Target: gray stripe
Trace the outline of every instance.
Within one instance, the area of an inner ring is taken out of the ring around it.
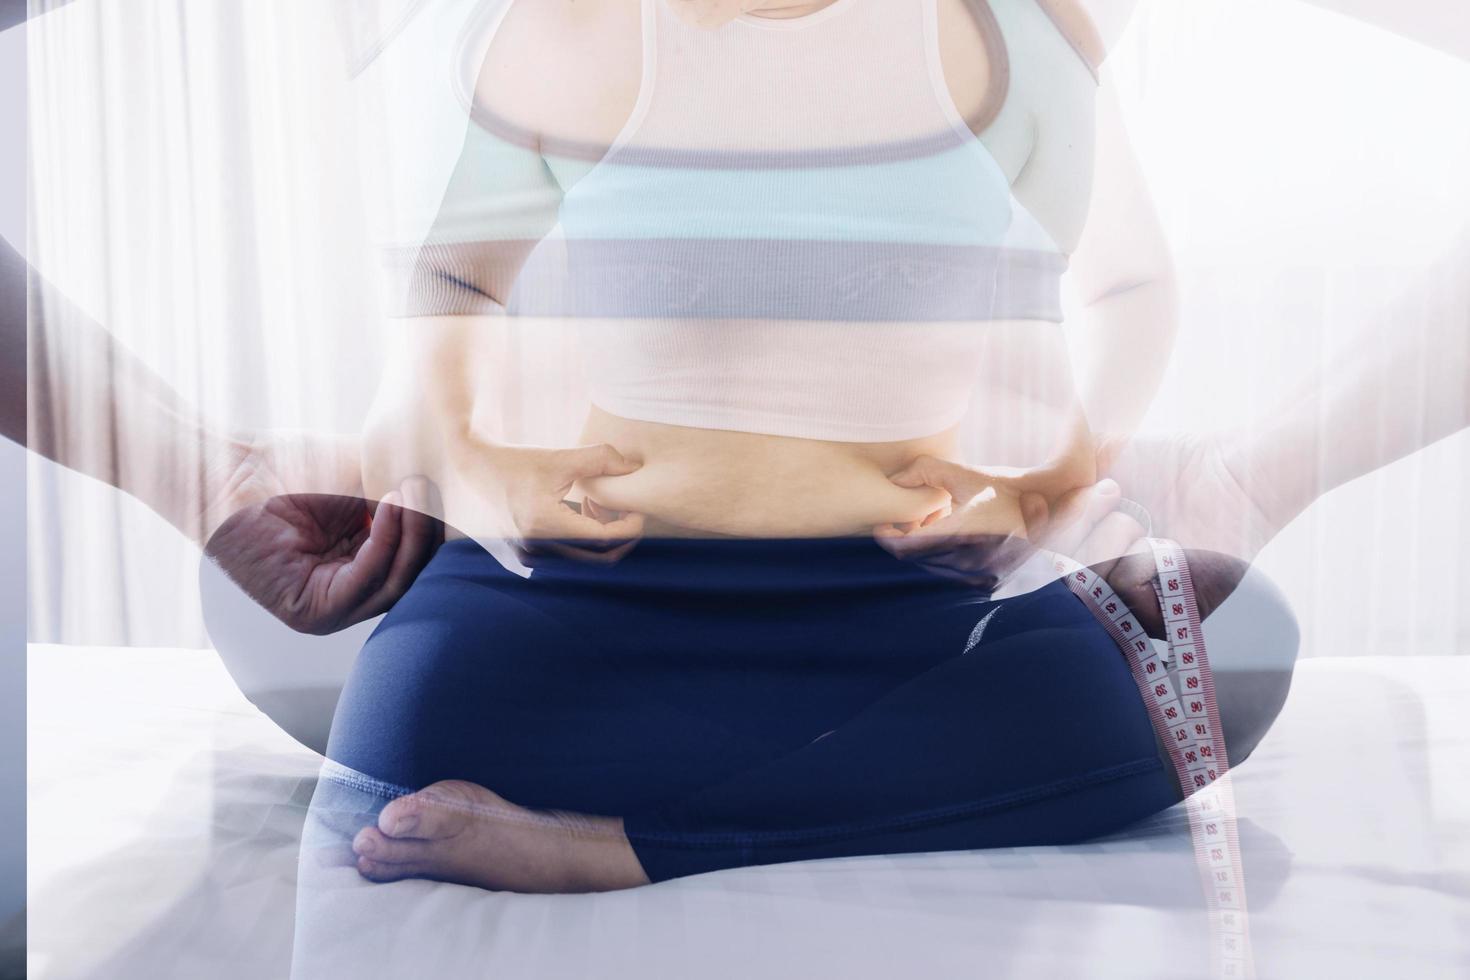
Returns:
[[[613,241],[568,240],[570,281],[564,310],[538,308],[533,300],[550,295],[545,289],[517,290],[511,306],[528,314],[604,317],[883,321],[917,322],[1022,319],[1061,321],[1060,282],[1067,260],[1057,253],[978,246],[791,240],[654,239]]]
[[[567,240],[567,270],[554,263],[531,263],[516,280],[505,310],[518,315],[591,318],[766,319],[771,320],[911,322],[1021,320],[1062,321],[1060,283],[1068,260],[1058,253],[983,246],[793,240],[715,240],[697,239]],[[426,245],[414,260],[401,251],[390,257],[387,271],[403,298],[397,316],[496,312],[507,270],[487,265],[488,243]]]
[[[488,249],[481,243],[453,244],[426,244],[420,247],[407,246],[386,248],[380,252],[380,268],[383,275],[388,315],[394,317],[483,314],[488,315],[504,314],[505,308],[495,297],[492,283],[513,281],[514,270],[494,268],[486,257],[503,254],[503,250]],[[531,240],[521,243],[527,251],[537,243]]]
[[[920,136],[835,147],[734,150],[627,145],[613,150],[606,144],[536,133],[475,103],[470,108],[471,117],[483,128],[508,142],[534,150],[543,156],[648,167],[743,170],[842,167],[887,163],[933,155],[975,142],[975,136],[948,127]]]

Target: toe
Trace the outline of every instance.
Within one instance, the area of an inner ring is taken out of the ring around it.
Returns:
[[[398,839],[386,836],[374,827],[365,827],[354,837],[353,850],[359,859],[366,859],[376,864],[391,865],[416,864],[422,861],[429,845],[426,841],[413,838]]]
[[[459,835],[472,818],[472,811],[477,801],[471,798],[462,787],[469,784],[447,781],[432,785],[423,790],[393,800],[379,813],[378,828],[386,836],[396,838],[441,839]],[[488,791],[480,790],[488,797]]]
[[[388,837],[408,837],[421,838],[434,837],[435,821],[424,819],[426,813],[434,810],[424,793],[414,793],[396,799],[387,804],[379,814],[377,828]]]
[[[359,873],[368,880],[379,883],[383,883],[396,881],[417,876],[414,870],[410,866],[380,862],[364,856],[360,856],[356,863]]]

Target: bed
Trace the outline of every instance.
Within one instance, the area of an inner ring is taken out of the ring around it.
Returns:
[[[730,871],[601,896],[519,896],[422,881],[369,885],[350,868],[334,869],[338,915],[299,952],[297,976],[565,978],[760,977],[1187,977],[1208,974],[1207,942],[1186,820],[1178,807],[1117,837],[1080,846],[846,859]],[[297,845],[319,760],[247,702],[212,651],[34,646],[29,659],[29,974],[31,978],[284,978],[291,970]],[[1277,728],[1235,778],[1256,957],[1261,977],[1464,977],[1470,975],[1470,740],[1463,712],[1470,690],[1470,659],[1456,656],[1304,660]]]

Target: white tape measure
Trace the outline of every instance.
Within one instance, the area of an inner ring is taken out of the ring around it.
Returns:
[[[1254,977],[1233,795],[1227,775],[1228,762],[1194,589],[1182,548],[1175,542],[1148,537],[1159,578],[1155,591],[1159,598],[1170,657],[1161,658],[1136,617],[1101,575],[1064,556],[1054,556],[1053,566],[1073,592],[1081,598],[1123,650],[1161,742],[1169,749],[1185,800],[1209,914],[1215,975],[1231,979]]]

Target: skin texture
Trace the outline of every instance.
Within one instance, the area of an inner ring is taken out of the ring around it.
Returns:
[[[610,891],[649,883],[627,839],[620,818],[592,816],[563,811],[534,811],[514,805],[481,786],[460,780],[447,780],[391,802],[381,812],[376,826],[365,827],[353,840],[359,873],[373,881],[386,882],[412,877],[446,880],[497,890],[556,893]]]
[[[219,527],[210,544],[211,553],[242,580],[257,581],[257,596],[280,617],[302,629],[323,630],[358,619],[388,602],[417,559],[401,557],[411,552],[406,511],[441,513],[439,504],[420,505],[410,481],[376,508],[359,496],[303,492],[321,485],[280,464],[274,447],[259,441],[245,451],[223,443],[206,468],[224,474],[227,491],[181,502],[167,498],[155,483],[137,491],[160,514],[204,513],[203,528]],[[1252,554],[1302,502],[1294,498],[1284,507],[1254,485],[1248,474],[1264,464],[1265,451],[1243,450],[1227,439],[1182,437],[1137,445],[1101,465],[1150,508],[1160,533],[1228,548],[1231,554]],[[1058,549],[1081,557],[1126,554],[1125,539],[1142,531],[1107,508],[1118,487],[1107,484],[1055,498],[1055,508],[1042,492],[1040,508],[1026,489],[1013,495],[1032,538],[1045,526]],[[432,862],[426,853],[398,863],[364,858],[364,873],[390,863],[402,874],[443,876],[499,887],[516,886],[487,865],[531,851],[545,843],[529,840],[500,848],[461,847],[458,858]],[[556,878],[524,882],[528,890],[625,886],[614,882],[637,883],[635,874],[619,878],[616,853],[585,859],[589,867],[558,869]],[[1001,500],[1005,496],[993,481],[972,495],[977,473],[943,471],[922,476],[925,487],[937,483],[962,509],[980,500]],[[690,16],[729,19],[749,5],[715,0],[673,0],[688,5]],[[578,826],[592,827],[594,837],[617,837],[615,819],[565,817],[552,831],[565,837]],[[440,783],[440,795],[494,807],[498,798],[481,789]],[[437,836],[394,827],[411,841],[465,840],[466,827],[442,820]],[[53,458],[86,471],[90,466],[59,449]],[[197,440],[197,427],[185,424],[178,431],[180,444]],[[1463,37],[1430,32],[1426,40],[1462,43]],[[1463,371],[1466,358],[1440,358],[1437,362]],[[986,527],[1003,512],[979,509]],[[1368,9],[1369,3],[1321,3],[1325,5]],[[1395,4],[1392,9],[1411,17],[1414,5]],[[330,487],[353,491],[352,476]],[[1390,5],[1379,5],[1373,16],[1389,17]],[[1115,574],[1114,587],[1127,588],[1126,576]],[[1014,520],[994,536],[1010,538]],[[783,8],[817,7],[822,4],[775,4]],[[919,526],[927,531],[937,525],[926,517]],[[1115,573],[1130,566],[1122,561],[1112,564]],[[16,439],[25,426],[6,429]]]
[[[731,535],[795,537],[870,534],[875,525],[896,520],[918,521],[947,504],[947,495],[932,488],[899,486],[888,479],[920,453],[954,454],[957,432],[954,428],[925,438],[886,443],[830,442],[624,420],[593,406],[581,437],[583,443],[610,442],[644,463],[634,473],[578,480],[573,492],[614,510],[650,512],[649,533],[688,537],[704,531]]]
[[[901,444],[832,443],[643,422],[593,410],[576,443],[583,447],[607,445],[643,464],[636,472],[579,480],[572,497],[586,514],[643,515],[647,533],[778,536],[872,533],[873,527],[909,528],[950,503],[940,488],[900,486],[887,478],[926,453],[958,458],[954,442],[937,448],[931,436]],[[1121,139],[1102,140],[1099,166],[1115,208],[1088,219],[1090,139],[1093,91],[1089,80],[1045,107],[1027,105],[987,135],[1015,193],[1065,249],[1077,251],[1072,275],[1092,300],[1088,334],[1126,333],[1127,372],[1100,365],[1098,376],[1128,379],[1127,396],[1146,391],[1156,366],[1136,352],[1167,353],[1169,343],[1142,343],[1172,329],[1172,292],[1160,240]],[[406,456],[437,442],[451,447],[438,461],[370,465],[369,492],[385,491],[405,472],[431,473],[445,490],[447,523],[468,529],[503,524],[504,514],[486,514],[486,495],[450,489],[469,482],[469,471],[494,488],[531,483],[520,496],[543,493],[537,512],[572,511],[537,474],[550,460],[533,461],[532,450],[554,453],[557,447],[521,447],[517,455],[497,451],[495,421],[470,423],[477,392],[494,392],[503,362],[494,315],[418,317],[397,326],[418,350],[404,359],[421,366],[411,378],[380,386],[380,433],[397,426],[413,436],[370,440],[375,456]],[[513,4],[497,31],[475,90],[481,104],[524,130],[592,146],[606,145],[623,125],[638,91],[637,5],[593,1]],[[1085,483],[1093,449],[1060,330],[1047,323],[987,323],[986,375],[978,380],[979,414],[994,421],[983,429],[980,453],[989,462],[1068,470]],[[984,44],[963,4],[945,1],[940,8],[945,75],[955,104],[968,113],[984,101],[991,78]],[[486,277],[470,284],[481,299],[502,300],[535,239],[520,222],[515,240],[486,243],[479,258]],[[826,3],[752,3],[680,0],[676,11],[707,26],[746,12],[775,18],[813,14]],[[1113,396],[1089,380],[1082,389],[1094,403],[1108,404]],[[1107,419],[1127,429],[1147,400]],[[1072,51],[1061,47],[1067,68],[1083,73]],[[972,498],[963,515],[979,515],[986,502]],[[532,528],[516,525],[509,535],[523,542]],[[527,85],[550,70],[556,85]],[[595,539],[600,533],[584,521],[580,534]],[[472,378],[473,369],[488,363],[497,367]]]
[[[249,438],[218,441],[205,463],[204,497],[198,519],[205,556],[214,562],[254,600],[295,631],[317,634],[332,633],[385,612],[403,595],[446,537],[443,523],[431,515],[442,510],[437,487],[426,477],[412,474],[378,501],[365,498],[361,480],[361,453],[358,441],[302,434],[270,433]]]
[[[359,497],[321,494],[287,494],[271,496],[233,512],[209,540],[204,551],[249,595],[288,626],[302,633],[328,634],[387,611],[407,590],[444,538],[443,525],[427,514],[432,487],[425,478],[414,478],[374,506]]]
[[[291,432],[227,433],[219,430],[99,324],[73,308],[66,297],[30,269],[8,243],[0,242],[0,292],[22,301],[3,307],[5,374],[25,378],[14,405],[7,402],[3,431],[40,455],[120,489],[146,504],[207,554],[256,601],[291,628],[310,633],[329,633],[382,613],[407,589],[444,537],[443,525],[431,515],[443,509],[430,482],[418,474],[407,474],[388,489],[385,506],[363,491],[360,443],[355,439]],[[105,392],[106,397],[66,400],[67,391]],[[115,433],[112,441],[72,437],[96,430]],[[24,300],[28,278],[31,302],[28,318]]]
[[[202,499],[195,503],[188,497],[171,502],[181,516],[180,527],[198,527],[205,556],[214,561],[254,600],[295,631],[318,634],[331,633],[385,612],[409,587],[444,539],[444,526],[430,515],[440,509],[437,488],[425,476],[411,476],[377,502],[364,498],[361,481],[361,453],[357,440],[288,433],[261,434],[254,437],[212,440],[204,444]]]
[[[487,445],[467,442],[460,445],[465,458],[459,469],[470,492],[485,503],[476,512],[495,521],[489,534],[511,542],[521,562],[533,567],[541,555],[555,555],[611,564],[627,554],[644,531],[642,514],[614,514],[586,498],[578,508],[565,499],[576,480],[628,474],[638,470],[640,464],[607,444],[548,450],[535,447]]]
[[[1106,527],[1107,535],[1136,537],[1143,529],[1105,520],[1117,501],[1117,486],[1075,491],[1093,482],[1094,457],[1066,453],[1027,473],[988,472],[944,458],[955,451],[952,439],[885,446],[830,447],[819,442],[619,420],[593,409],[580,439],[606,457],[608,445],[642,464],[629,472],[582,477],[576,484],[584,514],[637,509],[668,527],[729,533],[851,532],[814,523],[844,507],[865,506],[880,494],[900,490],[908,496],[878,503],[886,512],[839,514],[837,520],[870,521],[881,544],[893,553],[979,585],[990,585],[1035,548],[1028,526],[1049,530],[1053,540],[1075,533],[1071,546],[1086,551],[1093,526]],[[360,872],[374,881],[427,877],[526,891],[568,891],[629,887],[644,883],[616,818],[560,813],[531,814],[481,786],[450,780],[394,802],[353,841]],[[440,400],[450,411],[430,429],[449,432],[450,445],[469,441],[460,466],[478,466],[482,482],[507,488],[531,482],[528,475],[549,458],[541,448],[508,457],[491,441],[476,442],[467,423],[473,399],[467,386]],[[547,514],[564,506],[562,486],[542,478],[539,491],[525,490],[526,510]],[[685,2],[696,24],[723,22],[747,9],[743,4]],[[428,359],[455,369],[464,363],[463,351],[446,345]],[[1118,306],[1143,296],[1102,295],[1102,302],[1124,296]],[[529,531],[531,523],[521,518],[516,531]]]

